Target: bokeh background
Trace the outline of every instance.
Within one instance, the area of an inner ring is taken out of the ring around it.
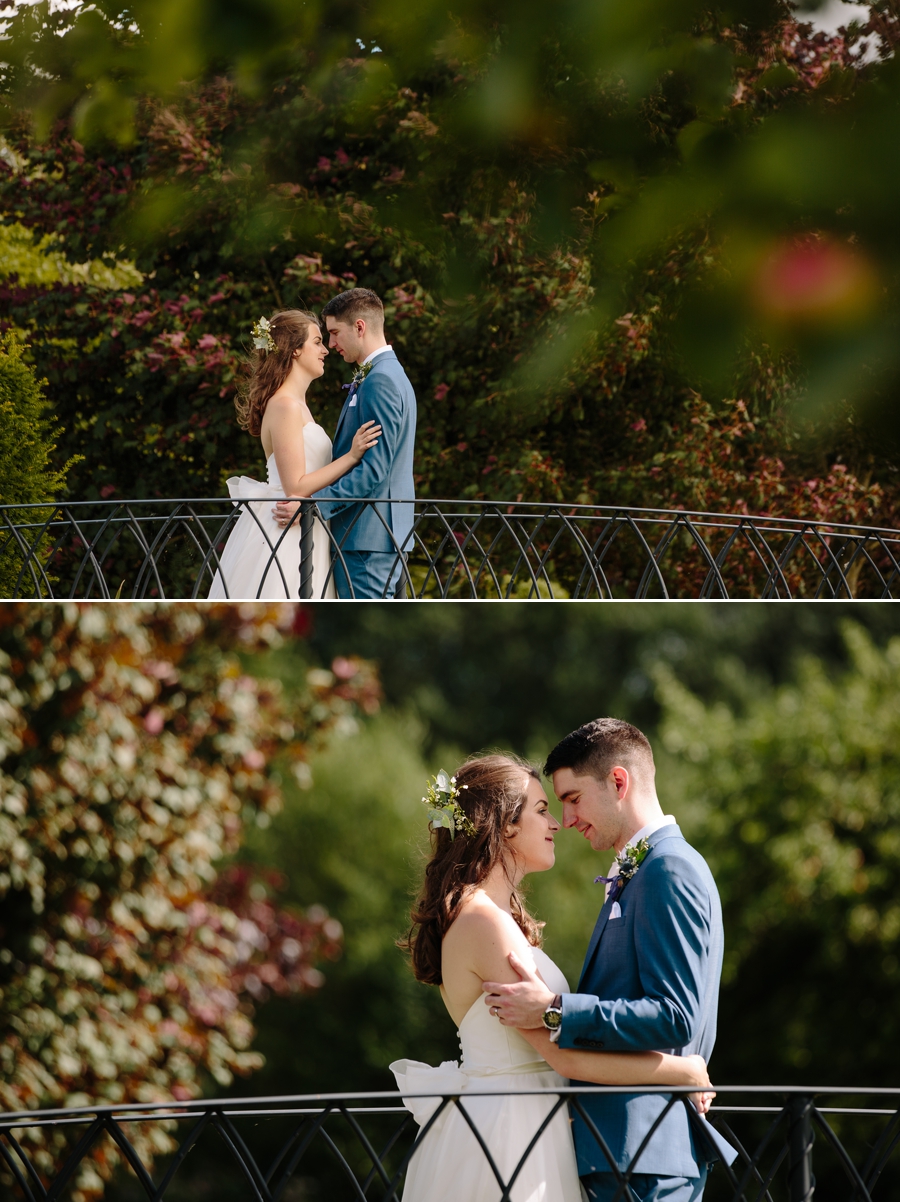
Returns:
[[[642,4],[492,0],[355,3],[281,0],[145,0],[55,4],[6,2],[0,16],[0,330],[29,349],[0,352],[0,388],[37,406],[21,370],[47,382],[45,426],[26,446],[12,404],[0,405],[0,501],[221,495],[227,475],[259,472],[258,448],[234,424],[234,382],[254,319],[283,305],[320,306],[333,292],[358,283],[376,289],[386,301],[389,335],[415,386],[421,410],[416,465],[419,495],[669,506],[894,524],[898,484],[898,97],[896,0],[797,7],[785,0],[643,0]],[[326,428],[336,420],[345,370],[333,360],[311,401]]]
[[[422,791],[429,775],[487,747],[508,748],[540,762],[557,739],[589,718],[611,713],[639,724],[655,745],[660,799],[712,865],[725,906],[726,952],[713,1080],[724,1083],[895,1086],[900,1072],[897,996],[900,962],[900,622],[890,605],[729,604],[338,606],[19,605],[0,608],[4,809],[0,818],[0,1088],[5,1109],[109,1101],[307,1093],[393,1088],[388,1063],[404,1055],[434,1063],[458,1055],[456,1033],[434,989],[417,984],[397,946],[428,845]],[[545,946],[574,983],[601,900],[593,879],[609,862],[563,831],[555,869],[530,882],[530,903],[547,924]],[[183,1196],[228,1198],[241,1189],[214,1144],[191,1154]],[[98,1197],[117,1160],[110,1146],[78,1189],[83,1199]],[[130,1200],[136,1187],[120,1174],[108,1196]],[[318,1197],[307,1180],[296,1197]]]

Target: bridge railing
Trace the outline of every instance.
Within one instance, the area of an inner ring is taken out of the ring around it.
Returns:
[[[367,500],[353,503],[351,519],[336,536],[312,502],[304,502],[302,519],[282,531],[268,519],[273,502],[215,498],[80,502],[0,507],[0,596],[30,598],[204,598],[214,586],[218,595],[235,600],[333,596],[335,580],[350,576],[345,595],[356,595],[347,565],[362,515],[374,512],[383,547],[390,554],[394,596],[414,599],[517,598],[694,599],[888,599],[900,595],[900,530],[786,518],[623,507],[446,500],[402,502],[413,518],[410,532],[396,538],[385,516],[387,505]],[[261,555],[250,583],[240,583],[224,547],[240,519],[253,525]]]
[[[255,1202],[277,1202],[287,1196],[307,1196],[389,1202],[399,1199],[412,1159],[452,1112],[458,1112],[456,1158],[481,1158],[496,1186],[496,1202],[516,1202],[515,1187],[544,1132],[559,1114],[580,1116],[597,1162],[607,1165],[622,1202],[632,1202],[629,1186],[653,1131],[626,1165],[616,1162],[599,1125],[591,1119],[590,1102],[597,1095],[624,1093],[622,1088],[578,1086],[516,1093],[538,1101],[531,1109],[534,1129],[517,1132],[512,1156],[508,1132],[500,1145],[478,1130],[477,1106],[511,1091],[446,1094],[429,1099],[434,1110],[419,1129],[397,1093],[344,1093],[78,1108],[10,1113],[0,1116],[0,1180],[4,1197],[29,1202],[53,1202],[98,1186],[102,1177],[130,1180],[128,1195],[156,1202],[192,1196],[242,1197]],[[640,1092],[660,1094],[659,1125],[673,1109],[686,1108],[697,1159],[714,1159],[716,1147],[711,1127],[738,1152],[732,1165],[720,1160],[711,1171],[705,1198],[715,1202],[872,1202],[897,1198],[900,1179],[894,1157],[900,1138],[900,1089],[722,1086],[707,1121],[696,1113],[684,1089],[648,1088]]]

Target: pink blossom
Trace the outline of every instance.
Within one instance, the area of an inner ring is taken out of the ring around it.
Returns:
[[[152,735],[157,735],[161,733],[164,727],[165,721],[163,711],[157,707],[153,707],[147,714],[144,719],[144,727],[147,732]]]
[[[434,392],[434,399],[441,403],[446,397],[450,387],[450,384],[442,383],[437,385]]]

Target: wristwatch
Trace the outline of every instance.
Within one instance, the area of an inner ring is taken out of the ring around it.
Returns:
[[[552,1032],[556,1031],[560,1028],[562,1020],[562,1013],[561,1006],[562,998],[560,994],[554,996],[550,1006],[543,1012],[542,1019],[543,1024],[548,1031]]]

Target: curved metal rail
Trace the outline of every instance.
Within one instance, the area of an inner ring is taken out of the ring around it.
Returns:
[[[412,501],[413,529],[399,542],[384,516],[385,504],[367,500],[352,503],[350,527],[337,539],[312,502],[303,503],[302,520],[278,533],[268,519],[271,501],[238,501],[217,498],[83,502],[0,507],[0,596],[27,598],[155,598],[194,599],[206,597],[217,577],[223,595],[232,599],[318,597],[331,593],[335,577],[345,577],[354,528],[367,507],[377,514],[383,531],[382,548],[393,556],[394,596],[419,599],[515,598],[674,599],[890,599],[900,594],[900,530],[794,519],[637,508],[443,500]],[[230,533],[246,511],[259,533],[265,561],[247,597],[223,576],[221,556]],[[327,582],[313,582],[312,556],[315,540],[327,539],[332,567]]]
[[[0,1117],[0,1180],[7,1196],[26,1202],[55,1202],[76,1186],[82,1169],[118,1162],[121,1172],[132,1175],[147,1202],[165,1202],[168,1193],[189,1185],[188,1154],[199,1145],[212,1142],[222,1172],[243,1181],[244,1196],[257,1202],[279,1202],[293,1179],[301,1176],[333,1196],[381,1202],[398,1200],[410,1160],[448,1110],[458,1111],[472,1137],[460,1142],[459,1156],[483,1158],[497,1184],[498,1202],[510,1202],[516,1182],[549,1124],[560,1111],[579,1115],[617,1185],[622,1202],[630,1202],[629,1184],[656,1129],[673,1110],[685,1107],[698,1161],[716,1157],[708,1126],[714,1125],[739,1153],[731,1167],[719,1161],[711,1175],[706,1197],[713,1202],[812,1202],[817,1167],[829,1185],[829,1197],[865,1202],[896,1197],[897,1177],[882,1177],[900,1141],[900,1089],[721,1086],[708,1122],[697,1115],[684,1090],[645,1089],[660,1096],[659,1117],[629,1164],[617,1162],[588,1110],[591,1096],[626,1092],[622,1088],[582,1086],[519,1092],[542,1100],[535,1130],[521,1132],[518,1162],[503,1169],[496,1163],[509,1149],[490,1145],[480,1132],[466,1102],[512,1092],[442,1095],[426,1124],[419,1130],[397,1093],[331,1094],[90,1107],[10,1113]],[[154,1165],[136,1149],[161,1143],[145,1138],[154,1129],[165,1132],[171,1152]],[[253,1150],[263,1137],[269,1151]]]

